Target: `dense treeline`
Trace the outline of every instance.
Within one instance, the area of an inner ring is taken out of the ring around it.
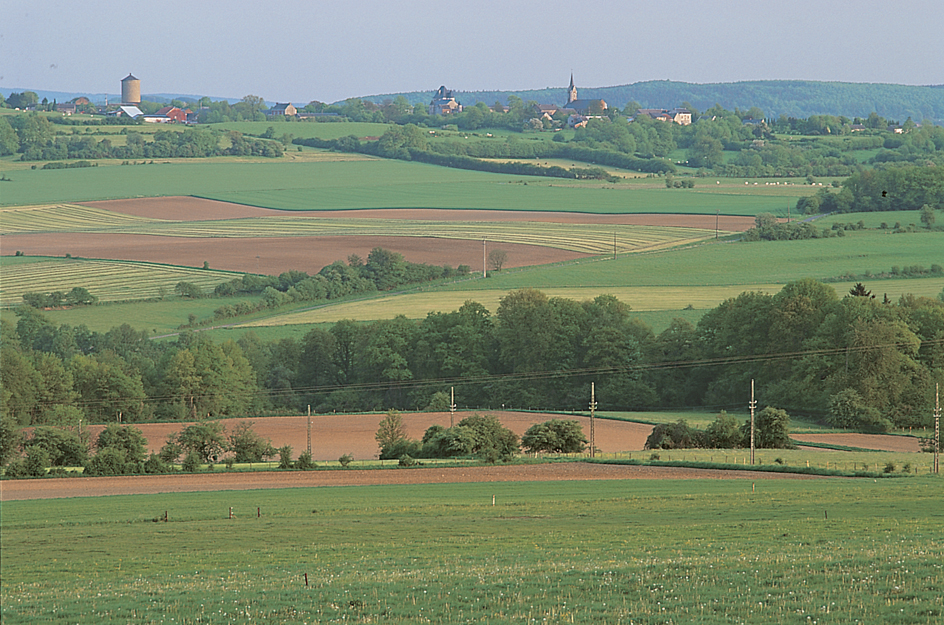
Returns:
[[[897,304],[872,297],[864,287],[840,299],[831,286],[807,279],[787,284],[776,296],[746,292],[708,312],[696,326],[678,319],[659,335],[631,316],[629,306],[608,295],[584,302],[549,297],[534,289],[510,292],[494,314],[473,301],[450,313],[431,313],[419,323],[402,317],[368,323],[341,321],[329,329],[314,328],[302,338],[264,342],[249,332],[237,341],[216,342],[186,331],[174,342],[156,342],[126,325],[101,334],[83,327],[55,326],[34,308],[20,307],[16,325],[3,321],[2,418],[23,425],[113,421],[120,413],[124,421],[256,414],[312,407],[320,412],[423,408],[435,404],[452,385],[462,407],[585,409],[590,381],[596,383],[599,406],[610,410],[691,407],[743,407],[753,378],[761,405],[774,405],[795,414],[815,415],[842,427],[876,430],[929,423],[934,384],[944,381],[944,301],[905,296]]]
[[[334,299],[360,293],[391,290],[403,286],[441,279],[467,276],[471,270],[468,265],[460,265],[455,269],[448,265],[440,266],[406,261],[401,254],[377,247],[369,253],[366,262],[355,254],[350,255],[346,263],[340,260],[326,266],[313,276],[301,271],[288,271],[277,276],[262,276],[250,274],[220,284],[213,290],[216,297],[229,297],[243,295],[262,295],[261,301],[254,304],[250,302],[222,306],[215,311],[216,318],[227,318],[261,309],[278,307],[292,302],[311,302]],[[196,292],[185,283],[183,288],[179,284],[178,293],[192,297],[201,297],[198,287]]]
[[[109,138],[98,139],[94,136],[79,134],[58,134],[48,117],[33,113],[0,119],[0,155],[19,154],[23,161],[44,160],[91,159],[111,158],[122,159],[149,158],[198,158],[221,155],[279,157],[283,155],[284,149],[280,142],[254,138],[247,138],[235,130],[224,134],[214,129],[200,128],[188,128],[181,131],[161,130],[149,135],[126,129],[125,146],[114,146]],[[221,140],[225,137],[231,146],[221,148]]]

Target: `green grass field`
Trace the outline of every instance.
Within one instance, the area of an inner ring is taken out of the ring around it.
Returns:
[[[944,610],[940,589],[944,584],[940,502],[944,493],[939,477],[889,480],[858,479],[551,482],[352,487],[125,496],[3,503],[2,613],[3,623],[342,623],[705,623],[938,623]],[[169,523],[154,523],[167,510]]]
[[[0,286],[0,301],[4,307],[20,304],[23,293],[30,292],[48,293],[55,291],[67,292],[74,287],[83,287],[102,302],[149,298],[162,298],[173,294],[176,283],[183,281],[198,285],[206,290],[212,290],[217,284],[242,276],[242,273],[200,269],[131,261],[71,259],[46,259],[40,262],[7,262],[11,257],[4,257],[2,262],[3,280]]]
[[[428,208],[574,211],[597,213],[675,213],[751,215],[761,212],[786,213],[786,207],[808,192],[797,188],[786,196],[765,187],[744,190],[735,185],[722,189],[677,189],[637,188],[631,183],[616,186],[591,182],[504,175],[444,168],[424,164],[377,159],[334,162],[276,160],[263,162],[182,160],[170,162],[159,161],[152,165],[52,170],[18,169],[9,173],[12,182],[4,182],[0,205],[11,206],[64,203],[107,199],[177,195],[192,195],[285,210],[319,210],[373,208]]]

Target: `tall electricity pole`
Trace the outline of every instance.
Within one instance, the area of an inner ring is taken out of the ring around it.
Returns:
[[[755,461],[755,414],[756,402],[754,396],[754,381],[752,378],[751,383],[751,399],[749,404],[750,410],[750,452],[751,464],[753,465]]]
[[[310,457],[311,454],[311,408],[309,404],[308,407],[307,432],[307,450]]]
[[[591,382],[591,387],[590,416],[590,458],[595,457],[595,431],[594,427],[595,423],[594,421],[597,404],[595,400],[595,383]]]
[[[483,278],[487,278],[487,268],[486,247],[486,239],[483,238]]]
[[[450,427],[454,427],[454,419],[456,407],[454,396],[454,387],[451,387],[450,413]]]

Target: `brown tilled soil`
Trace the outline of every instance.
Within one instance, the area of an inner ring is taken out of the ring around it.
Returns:
[[[918,438],[906,436],[862,434],[851,433],[847,434],[837,433],[827,434],[802,434],[790,435],[793,439],[803,442],[823,443],[874,450],[897,452],[912,452],[916,453],[921,451]]]
[[[4,249],[15,249],[31,256],[63,256],[67,253],[74,257],[152,262],[201,268],[206,260],[213,269],[277,275],[289,269],[315,274],[329,264],[355,254],[365,258],[373,248],[380,247],[400,253],[409,262],[456,266],[463,264],[478,268],[482,267],[482,245],[481,241],[416,237],[352,236],[318,237],[203,238],[173,237],[141,235],[80,233],[3,235]],[[509,268],[552,263],[586,257],[588,255],[549,247],[518,244],[502,244],[501,248],[507,252],[508,258],[505,266]]]
[[[225,238],[195,238],[116,234],[77,233],[5,235],[4,246],[30,255],[63,256],[153,262],[196,267],[202,267],[205,260],[213,269],[274,274],[290,269],[315,273],[326,265],[354,254],[365,258],[374,247],[383,247],[402,254],[407,260],[418,263],[481,266],[482,247],[479,241],[434,238],[366,236]],[[190,197],[165,197],[88,202],[84,205],[131,215],[177,221],[188,221],[259,217],[289,214],[314,219],[324,218],[365,219],[369,218],[447,221],[534,221],[560,223],[619,224],[686,227],[710,229],[715,227],[717,217],[708,215],[663,215],[655,214],[599,215],[576,213],[469,210],[402,209],[287,212]],[[585,254],[536,245],[501,244],[508,255],[507,268],[545,264],[583,258]],[[754,218],[721,216],[718,223],[723,231],[742,231],[754,226]]]
[[[408,209],[379,209],[320,211],[281,211],[184,196],[100,201],[80,203],[84,205],[135,216],[182,221],[260,217],[289,214],[295,216],[354,219],[360,218],[429,220],[434,221],[530,221],[560,223],[649,225],[714,229],[717,224],[722,231],[744,231],[756,225],[753,217],[735,216],[644,214],[601,215],[595,214],[529,211]]]
[[[311,422],[312,456],[315,461],[336,460],[347,453],[357,459],[377,459],[379,452],[378,445],[374,437],[385,414],[366,414],[362,415],[312,415]],[[262,437],[271,440],[274,447],[291,446],[296,456],[307,448],[307,416],[283,416],[251,419],[223,420],[227,432],[232,432],[238,422],[253,421],[252,429]],[[595,446],[604,453],[642,450],[653,426],[611,420],[595,419]],[[403,419],[408,437],[419,440],[431,425],[450,426],[450,413],[403,413]],[[492,414],[498,417],[504,425],[520,436],[533,424],[561,417],[550,414],[493,411],[478,414]],[[181,431],[192,423],[136,424],[148,440],[148,453],[157,452],[164,444],[169,434]],[[579,421],[585,433],[589,433],[589,417],[567,417]],[[90,426],[89,431],[93,441],[104,426]],[[456,422],[474,413],[457,411],[455,418]]]
[[[0,482],[0,501],[117,495],[287,488],[303,488],[332,486],[531,481],[658,479],[748,479],[757,481],[769,479],[818,479],[813,476],[729,470],[709,470],[660,467],[605,465],[578,463],[554,463],[556,464],[436,468],[345,469],[341,470],[298,472],[241,472],[194,475],[170,475],[28,480],[12,480]]]

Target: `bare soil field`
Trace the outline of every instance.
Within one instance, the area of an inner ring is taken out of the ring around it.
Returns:
[[[227,473],[83,478],[63,478],[32,480],[11,480],[0,482],[0,501],[163,493],[338,486],[493,482],[654,479],[750,479],[756,481],[772,479],[825,479],[811,476],[730,470],[716,470],[575,463],[555,463],[534,465],[369,469],[351,469],[279,472],[235,472]]]
[[[849,433],[829,433],[827,434],[800,434],[792,435],[793,439],[803,442],[809,442],[822,443],[882,451],[917,453],[921,451],[918,438],[907,436],[884,435]]]
[[[357,459],[376,459],[380,453],[374,436],[385,414],[332,415],[311,415],[312,458],[316,461],[335,461],[345,453]],[[307,448],[307,416],[280,416],[249,419],[232,419],[222,420],[227,432],[231,432],[237,424],[243,421],[252,421],[254,431],[264,438],[270,439],[276,448],[288,445],[294,449],[294,458]],[[642,450],[653,426],[611,420],[597,419],[595,423],[596,448],[605,453]],[[572,418],[580,422],[585,433],[589,433],[589,417],[564,417],[552,414],[480,411],[476,413],[496,415],[504,425],[520,436],[532,425],[555,418]],[[450,413],[402,413],[408,437],[419,440],[431,425],[450,426]],[[148,453],[154,453],[160,450],[169,434],[181,431],[193,423],[175,422],[173,423],[135,424],[148,440]],[[89,433],[94,441],[104,426],[89,426]],[[455,422],[473,414],[472,412],[456,411]]]
[[[83,205],[135,216],[182,221],[260,217],[284,214],[337,219],[400,219],[446,221],[524,221],[558,223],[652,225],[713,229],[717,225],[723,231],[745,231],[755,225],[754,217],[735,216],[648,214],[603,215],[582,213],[516,211],[411,209],[380,209],[321,211],[279,211],[199,198],[182,196],[99,201],[80,203]]]
[[[202,238],[117,234],[73,233],[4,235],[4,248],[21,251],[27,255],[63,257],[66,253],[79,258],[110,259],[162,263],[200,268],[206,260],[213,269],[277,275],[289,269],[315,274],[327,265],[356,253],[364,259],[373,248],[380,247],[400,253],[409,262],[456,266],[463,264],[482,269],[482,245],[480,241],[417,237],[352,236],[318,237]],[[509,268],[552,263],[586,257],[584,254],[542,246],[518,244],[501,244],[508,257],[505,266]]]

